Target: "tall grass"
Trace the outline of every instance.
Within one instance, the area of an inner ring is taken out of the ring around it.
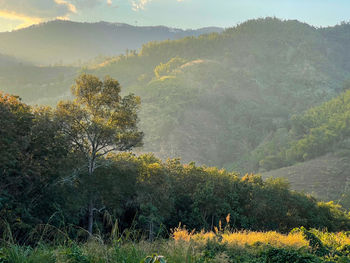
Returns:
[[[107,240],[98,234],[83,242],[76,240],[69,239],[69,235],[61,233],[57,240],[50,241],[55,230],[47,226],[36,233],[41,241],[32,246],[18,245],[11,243],[8,232],[6,241],[3,240],[0,250],[0,263],[139,263],[148,256],[155,253],[164,257],[168,263],[212,263],[251,262],[255,263],[266,262],[275,262],[279,263],[292,262],[314,263],[323,262],[350,262],[350,234],[346,232],[338,233],[330,233],[318,230],[308,231],[321,241],[327,252],[323,255],[318,255],[310,244],[303,231],[293,231],[288,234],[282,234],[275,232],[231,231],[227,228],[221,230],[221,226],[213,232],[199,232],[189,231],[185,228],[180,226],[173,230],[169,239],[158,239],[153,242],[149,242],[146,237],[142,238],[137,230],[131,230],[119,231],[118,223],[116,221]]]
[[[239,246],[244,247],[248,245],[261,244],[267,244],[271,245],[275,247],[289,247],[300,248],[308,246],[308,242],[300,232],[296,232],[287,234],[281,234],[274,231],[264,232],[241,231],[237,232],[231,232],[225,231],[221,233],[208,232],[204,232],[196,233],[187,231],[185,228],[176,228],[172,234],[173,239],[177,241],[181,240],[186,242],[193,241],[197,243],[204,243],[208,240],[212,240],[218,238],[220,243],[227,244],[233,246]]]

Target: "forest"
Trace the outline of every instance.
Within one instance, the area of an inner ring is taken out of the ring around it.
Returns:
[[[348,230],[350,226],[350,217],[342,207],[332,202],[319,202],[312,196],[290,190],[288,182],[280,178],[264,180],[258,175],[248,174],[243,177],[236,173],[213,167],[198,166],[193,162],[182,165],[178,159],[169,159],[165,162],[151,154],[136,155],[128,150],[140,146],[143,134],[137,129],[139,98],[133,95],[120,96],[121,89],[118,81],[107,77],[102,81],[92,75],[82,74],[71,89],[75,97],[74,101],[60,101],[55,108],[45,107],[34,107],[24,104],[18,97],[0,93],[0,115],[2,126],[0,139],[1,159],[0,166],[2,178],[0,185],[1,193],[0,211],[1,221],[0,235],[10,244],[23,244],[36,246],[45,242],[64,243],[68,240],[87,240],[95,232],[103,242],[122,242],[146,238],[151,241],[173,236],[174,240],[183,239],[193,245],[198,242],[213,254],[203,258],[214,258],[220,249],[226,251],[227,242],[222,242],[223,234],[234,239],[235,234],[228,230],[275,231],[293,236],[299,226],[303,235],[299,241],[306,244],[311,237],[323,244],[316,235],[302,227],[335,231]],[[4,262],[38,262],[57,262],[53,251],[38,247],[33,250],[26,250],[22,247],[12,245],[4,250],[0,256]],[[97,262],[85,255],[79,245],[64,253],[75,262]],[[305,250],[306,255],[280,250],[281,256],[290,257],[290,253],[295,253],[295,257],[309,259],[323,257],[328,253],[319,254],[318,247],[314,252]],[[200,229],[204,231],[215,231],[196,238],[194,243],[190,242],[192,234],[181,227],[181,223],[190,229]],[[261,254],[251,251],[241,251],[247,257],[266,257],[265,253],[275,253],[266,247]],[[133,231],[133,237],[121,235],[117,241],[115,232]],[[283,242],[284,235],[272,237],[275,242]],[[254,239],[259,242],[259,232],[250,232]],[[143,246],[137,248],[141,254],[147,252]],[[226,219],[226,227],[221,226]],[[120,249],[128,249],[121,244]],[[203,238],[209,241],[203,243]]]
[[[141,98],[142,106],[139,113],[140,129],[144,132],[143,147],[136,150],[143,153],[152,152],[163,160],[180,157],[183,163],[195,162],[200,165],[207,165],[241,173],[262,173],[263,177],[285,177],[292,183],[290,188],[312,194],[323,201],[340,201],[345,207],[348,194],[347,174],[350,170],[346,144],[340,143],[327,147],[320,152],[315,148],[303,158],[301,152],[298,157],[286,156],[286,150],[303,134],[295,134],[296,119],[312,107],[316,107],[340,95],[348,86],[350,68],[348,54],[350,25],[346,23],[324,28],[316,28],[295,20],[281,20],[274,17],[247,21],[224,31],[172,40],[155,41],[144,44],[140,50],[127,50],[124,54],[111,57],[98,57],[82,65],[66,65],[38,66],[9,55],[0,57],[0,87],[6,93],[20,95],[24,102],[31,105],[55,105],[60,100],[72,99],[69,89],[78,75],[82,73],[92,74],[102,78],[108,75],[118,80],[123,87],[123,94],[133,93]],[[54,23],[23,30],[20,34],[29,34],[34,30],[47,31]]]
[[[55,106],[60,99],[71,99],[69,89],[77,75],[83,72],[103,78],[108,75],[118,80],[122,85],[126,93],[133,93],[142,98],[142,106],[140,113],[140,126],[145,134],[143,152],[155,152],[161,159],[181,157],[184,162],[195,161],[199,163],[245,173],[266,171],[278,167],[263,160],[266,154],[272,155],[269,143],[280,139],[287,135],[292,117],[337,96],[345,88],[349,73],[349,65],[346,51],[350,42],[348,38],[349,24],[344,24],[327,28],[316,28],[294,20],[285,21],[274,18],[266,18],[248,21],[219,33],[188,37],[181,39],[147,43],[139,50],[129,50],[123,55],[97,59],[86,64],[82,67],[69,66],[35,67],[27,64],[7,63],[7,69],[0,78],[0,88],[8,93],[20,95],[26,103]]]
[[[348,54],[350,25],[346,23],[327,28],[316,28],[297,21],[266,18],[248,21],[221,32],[144,44],[140,50],[127,50],[125,54],[112,57],[99,57],[82,65],[38,65],[7,55],[0,55],[0,158],[0,263],[53,262],[101,263],[106,262],[199,262],[350,262],[350,191],[348,179],[350,154],[349,133],[350,116],[349,63]]]

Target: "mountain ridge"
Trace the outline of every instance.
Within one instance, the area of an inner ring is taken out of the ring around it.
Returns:
[[[0,53],[29,61],[38,64],[49,64],[51,65],[56,63],[65,64],[73,63],[79,61],[86,61],[92,59],[97,56],[107,56],[124,54],[126,50],[140,49],[144,43],[151,41],[160,41],[168,39],[179,39],[188,36],[200,36],[198,35],[214,32],[222,32],[222,28],[211,27],[192,30],[185,30],[160,26],[137,26],[121,23],[98,22],[96,23],[84,23],[61,20],[55,20],[14,31],[0,33]]]

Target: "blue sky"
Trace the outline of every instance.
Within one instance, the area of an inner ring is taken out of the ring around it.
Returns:
[[[65,19],[84,22],[94,22],[98,21],[119,22],[135,25],[163,25],[182,28],[196,28],[210,26],[230,27],[249,19],[270,16],[274,16],[284,19],[296,19],[317,26],[325,26],[334,25],[344,21],[350,21],[350,0],[0,0],[0,31],[8,31],[55,19]]]

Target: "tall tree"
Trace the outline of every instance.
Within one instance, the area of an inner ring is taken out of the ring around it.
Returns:
[[[140,98],[132,94],[122,97],[120,96],[121,88],[117,80],[107,77],[102,81],[94,75],[81,74],[76,80],[76,84],[72,86],[72,93],[75,97],[74,101],[60,101],[57,106],[56,115],[60,122],[62,131],[68,135],[75,148],[84,158],[86,166],[87,172],[92,182],[95,170],[98,168],[98,160],[109,152],[116,151],[125,151],[130,150],[136,146],[140,146],[142,142],[143,133],[139,131],[137,126],[138,120],[137,112],[140,104]],[[93,231],[94,203],[94,194],[91,190],[89,194],[88,215],[88,230],[91,235]]]

